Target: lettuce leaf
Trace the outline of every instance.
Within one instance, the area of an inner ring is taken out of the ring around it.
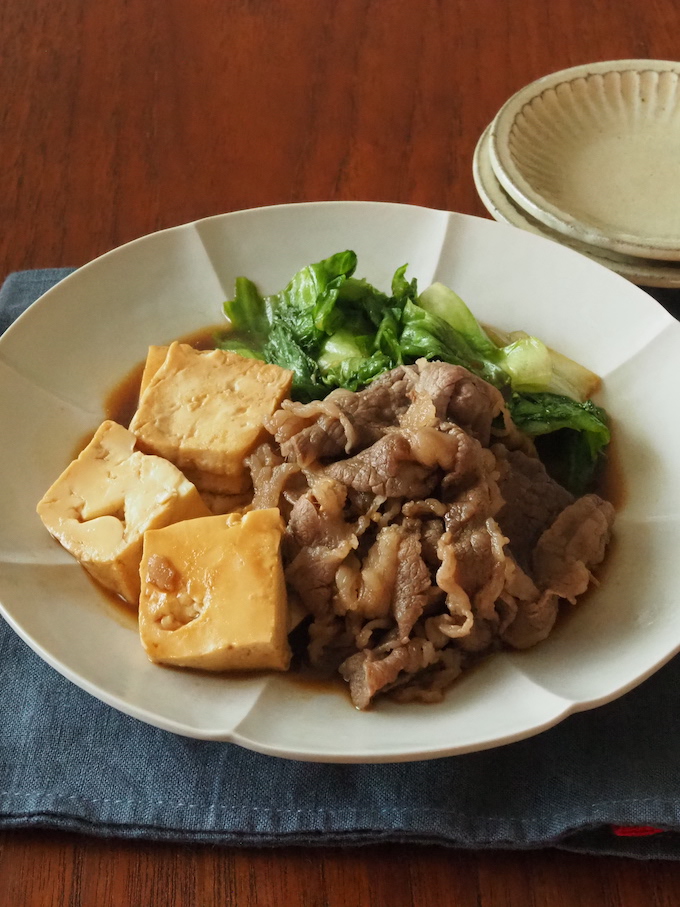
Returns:
[[[502,387],[508,383],[508,378],[501,368],[492,359],[484,357],[469,344],[467,336],[452,326],[450,322],[433,312],[429,312],[416,303],[407,300],[402,313],[402,328],[400,343],[404,361],[412,362],[419,358],[436,359],[463,366],[498,387]]]
[[[531,437],[536,439],[551,435],[550,445],[537,444],[541,457],[554,478],[575,494],[582,494],[592,483],[601,465],[603,457],[611,436],[606,412],[591,401],[579,402],[567,397],[550,393],[523,394],[514,392],[508,401],[508,408],[517,427]]]
[[[234,298],[225,302],[224,311],[232,329],[218,339],[218,346],[278,364],[293,371],[293,397],[304,401],[324,397],[333,387],[343,387],[353,390],[363,386],[379,374],[403,362],[400,341],[402,311],[406,302],[416,298],[417,292],[416,280],[406,281],[406,264],[396,270],[392,283],[392,293],[390,297],[366,281],[353,276],[357,264],[356,253],[348,250],[307,266],[295,274],[284,290],[271,296],[262,296],[248,278],[237,278]]]
[[[461,365],[503,391],[516,425],[534,439],[552,438],[550,455],[564,485],[577,493],[593,479],[610,438],[606,414],[584,396],[596,388],[598,380],[593,373],[549,349],[541,340],[519,331],[509,335],[483,326],[454,291],[436,282],[419,294],[416,279],[406,279],[407,264],[399,267],[393,275],[389,295],[355,275],[358,256],[348,249],[299,270],[281,292],[265,297],[247,277],[237,278],[234,297],[223,304],[231,329],[218,339],[218,346],[289,368],[294,373],[292,397],[304,401],[323,398],[334,388],[360,389],[386,370],[424,358]]]
[[[440,283],[435,282],[423,291],[418,298],[418,304],[427,312],[445,321],[462,337],[469,348],[481,359],[497,362],[499,358],[499,352],[498,347],[490,338],[464,302],[454,291]]]

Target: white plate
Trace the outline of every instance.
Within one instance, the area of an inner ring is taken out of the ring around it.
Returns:
[[[559,232],[590,244],[639,257],[680,261],[680,63],[650,60],[624,60],[589,64],[554,73],[526,86],[506,102],[492,124],[490,153],[496,175],[506,192],[536,219]]]
[[[530,736],[576,712],[611,700],[631,688],[669,659],[680,647],[677,564],[680,536],[679,421],[676,417],[680,325],[643,292],[615,274],[557,244],[489,220],[414,207],[378,203],[340,202],[274,207],[228,214],[148,236],[101,257],[64,280],[21,316],[0,341],[0,436],[4,440],[0,497],[0,599],[5,618],[36,652],[74,683],[127,714],[181,735],[230,741],[266,753],[309,760],[346,762],[414,760],[482,749]],[[455,684],[443,703],[435,705],[381,703],[373,712],[357,713],[344,693],[308,689],[285,677],[234,679],[171,671],[148,663],[132,627],[101,597],[78,565],[50,538],[35,514],[35,504],[68,461],[79,440],[102,420],[105,393],[145,356],[147,344],[165,342],[216,321],[238,275],[250,275],[268,292],[281,288],[297,268],[347,247],[358,251],[361,275],[386,288],[396,267],[406,262],[422,288],[437,278],[454,287],[485,322],[530,331],[605,376],[603,402],[612,414],[627,494],[618,521],[606,581],[547,641],[530,652],[498,654]]]
[[[561,234],[540,223],[519,207],[507,194],[496,177],[489,155],[490,125],[482,135],[476,147],[473,159],[473,176],[478,193],[486,208],[497,221],[515,226],[569,247],[641,286],[671,288],[680,288],[680,263],[663,262],[629,256],[586,244],[565,234]]]

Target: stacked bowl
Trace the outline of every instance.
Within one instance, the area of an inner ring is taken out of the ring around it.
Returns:
[[[478,194],[495,220],[515,225],[571,247],[638,284],[653,287],[680,288],[680,62],[645,60],[623,60],[579,66],[545,76],[517,92],[503,106],[482,135],[475,150],[473,172]]]

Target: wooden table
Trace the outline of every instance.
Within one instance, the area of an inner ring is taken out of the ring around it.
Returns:
[[[193,0],[6,0],[0,7],[0,149],[0,278],[16,269],[80,264],[141,234],[216,213],[274,203],[335,199],[391,200],[485,215],[470,174],[476,140],[508,95],[547,72],[601,58],[673,58],[678,52],[680,8],[675,0]],[[383,847],[359,849],[246,850],[131,843],[40,831],[0,833],[0,903],[10,905],[304,905],[456,905],[552,905],[677,905],[680,901],[680,865],[556,853],[459,852],[434,848]]]

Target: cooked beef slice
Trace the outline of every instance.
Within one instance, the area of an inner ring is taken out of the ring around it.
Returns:
[[[267,421],[266,426],[280,445],[282,453],[288,460],[293,460],[303,466],[307,466],[318,460],[340,456],[350,450],[354,441],[354,432],[351,420],[344,412],[343,402],[351,408],[353,396],[351,392],[340,389],[333,392],[324,400],[304,404],[286,400],[280,409]]]
[[[367,492],[386,497],[397,497],[420,498],[427,497],[437,484],[438,476],[432,469],[416,461],[409,442],[403,433],[396,429],[387,433],[372,445],[353,457],[335,462],[324,467],[323,474],[360,492]]]
[[[351,525],[345,522],[343,515],[346,492],[345,486],[328,479],[320,479],[303,495],[293,505],[284,536],[283,544],[284,558],[287,563],[285,570],[286,580],[297,593],[305,609],[318,616],[326,610],[331,611],[331,603],[335,588],[335,576],[339,566],[357,545],[357,540]]]
[[[487,651],[491,651],[498,634],[498,620],[491,621],[487,620],[476,614],[470,633],[458,640],[457,645],[461,651],[465,652],[476,653]]]
[[[498,488],[505,503],[498,513],[496,518],[504,535],[508,538],[511,550],[518,563],[531,574],[531,554],[539,538],[562,510],[573,501],[573,496],[550,477],[539,459],[527,455],[521,451],[509,451],[502,445],[495,445],[493,450],[496,455],[499,473]]]
[[[446,528],[454,534],[467,525],[479,525],[490,517],[496,517],[504,502],[500,492],[497,480],[496,459],[491,451],[482,448],[482,457],[480,463],[480,475],[470,484],[461,486],[460,482],[450,475],[445,476],[441,483],[439,496],[447,506],[445,517]]]
[[[539,598],[531,601],[524,601],[517,599],[517,610],[514,620],[501,632],[501,637],[506,644],[518,649],[530,648],[545,639],[550,633],[555,623],[558,612],[558,596],[548,591],[541,594]]]
[[[254,492],[252,503],[253,509],[262,509],[278,507],[285,488],[292,477],[296,476],[301,472],[300,467],[297,463],[284,461],[269,443],[264,443],[256,448],[246,461],[251,474]]]
[[[414,675],[403,675],[397,678],[394,685],[389,691],[390,698],[398,702],[441,702],[447,689],[461,673],[462,667],[462,654],[459,650],[450,647],[439,652],[437,662],[423,671]]]
[[[506,575],[502,596],[506,597],[510,597],[514,600],[519,599],[523,601],[529,601],[537,599],[540,595],[539,590],[531,578],[519,565],[510,554],[507,554],[505,563]]]
[[[349,657],[340,665],[340,673],[349,684],[352,701],[357,708],[362,710],[368,708],[374,696],[380,691],[394,683],[401,673],[415,674],[437,661],[439,656],[433,645],[428,640],[414,639],[405,645],[395,648],[385,655],[373,649],[365,649]]]
[[[443,518],[447,512],[448,506],[436,498],[426,498],[405,501],[401,508],[403,515],[408,519],[413,518],[417,519],[435,517]]]
[[[437,428],[429,427],[422,427],[415,430],[405,430],[404,435],[409,441],[414,458],[424,466],[441,469],[445,475],[447,486],[460,488],[468,485],[485,472],[485,457],[484,450],[480,444],[457,425],[446,423]]]
[[[421,520],[420,534],[421,544],[421,552],[424,562],[433,569],[439,567],[439,560],[437,554],[437,548],[439,541],[445,530],[443,520],[436,518],[430,518]]]
[[[504,545],[506,541],[495,521],[490,517],[480,526],[465,529],[452,540],[456,565],[455,578],[472,602],[474,615],[492,622],[497,620],[494,605],[504,587],[506,575]]]
[[[417,379],[417,374],[414,366],[399,366],[382,375],[362,390],[353,395],[353,400],[350,406],[345,403],[343,407],[351,419],[359,437],[358,446],[365,446],[378,438],[386,428],[398,424],[400,418],[412,403],[411,395]]]
[[[337,594],[334,600],[334,607],[337,614],[355,613],[369,620],[386,617],[390,611],[398,569],[398,560],[403,531],[399,525],[390,525],[380,529],[362,563],[357,556],[351,555],[339,569],[336,576]]]
[[[485,446],[489,444],[492,423],[503,407],[503,398],[498,390],[463,367],[436,361],[419,360],[417,364],[418,372],[417,390],[429,394],[434,404],[437,417],[442,421],[453,421]]]
[[[415,532],[402,531],[397,561],[392,608],[402,643],[406,642],[415,624],[421,616],[428,601],[428,593],[432,585],[430,571],[422,556],[420,539]]]
[[[610,538],[614,514],[613,505],[594,494],[588,494],[578,499],[563,510],[538,540],[532,558],[534,579],[540,588],[549,590],[573,603],[587,588],[591,578],[590,569],[602,562]]]
[[[341,389],[333,391],[323,400],[305,404],[286,401],[278,412],[268,421],[267,426],[280,445],[284,456],[306,466],[312,463],[355,452],[374,443],[389,428],[399,423],[399,418],[411,404],[410,393],[415,383],[416,373],[415,368],[400,366],[381,376],[361,391],[354,393]]]
[[[369,621],[391,617],[384,627],[392,626],[391,621],[396,621],[398,632],[394,644],[406,642],[411,631],[430,599],[429,594],[432,587],[432,580],[429,568],[422,557],[418,522],[414,520],[412,526],[393,524],[381,528],[362,562],[352,553],[338,569],[335,579],[337,591],[334,601],[335,613],[357,615]]]
[[[501,633],[504,642],[516,648],[526,649],[545,639],[552,630],[557,617],[560,598],[565,598],[573,604],[578,596],[585,592],[592,577],[590,569],[602,562],[610,538],[614,512],[612,505],[592,493],[576,500],[561,511],[552,524],[540,537],[532,555],[534,584],[519,568],[506,584],[506,591],[513,596],[517,609],[516,617]],[[543,591],[539,593],[535,585]]]
[[[306,547],[320,546],[335,547],[340,541],[349,537],[352,532],[351,526],[345,522],[343,511],[347,492],[343,484],[328,478],[319,478],[309,490],[299,497],[292,508],[286,529],[286,535],[296,542],[298,547]]]
[[[440,565],[435,576],[437,586],[446,593],[445,603],[448,613],[441,615],[437,623],[438,631],[450,638],[457,639],[467,635],[471,632],[474,622],[470,598],[459,582],[458,571],[458,563],[453,542],[453,534],[447,531],[440,537],[437,548],[437,555],[440,561]]]
[[[351,538],[339,542],[335,547],[319,546],[302,548],[285,569],[285,580],[298,595],[301,602],[307,611],[317,616],[332,612],[332,600],[335,593],[335,579],[338,568],[353,549]]]

